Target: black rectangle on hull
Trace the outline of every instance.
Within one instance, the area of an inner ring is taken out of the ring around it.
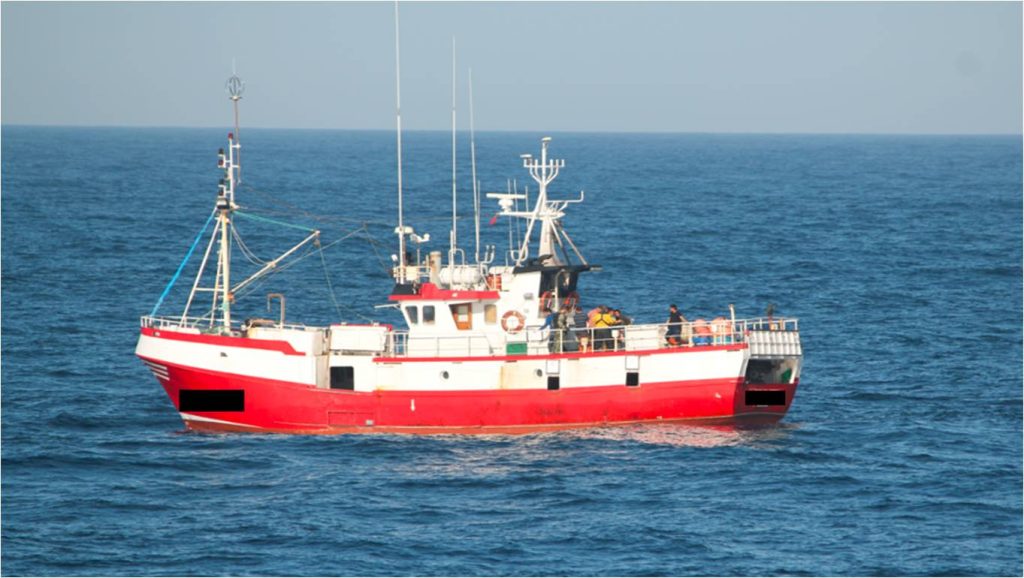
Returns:
[[[244,390],[197,390],[181,389],[179,393],[179,399],[178,410],[182,412],[244,412]]]
[[[748,406],[782,406],[786,405],[786,392],[783,390],[749,390],[745,392],[745,404]]]

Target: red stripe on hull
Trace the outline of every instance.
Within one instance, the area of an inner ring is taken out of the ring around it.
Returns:
[[[239,412],[188,412],[197,419],[185,419],[188,428],[198,430],[328,434],[345,433],[521,433],[606,425],[654,422],[730,423],[743,420],[776,421],[786,414],[798,384],[746,385],[738,378],[678,382],[644,383],[635,388],[622,385],[570,388],[553,391],[544,389],[452,391],[392,391],[358,392],[322,389],[299,384],[196,369],[150,359],[167,367],[169,378],[160,382],[177,408],[181,389],[219,390],[244,389],[245,409]],[[746,390],[785,390],[785,405],[757,407],[744,405]]]

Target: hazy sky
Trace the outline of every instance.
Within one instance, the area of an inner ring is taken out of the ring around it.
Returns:
[[[446,129],[450,124],[451,36],[458,38],[460,118],[468,119],[466,69],[472,66],[478,130],[549,130],[751,132],[1021,133],[1022,117],[1022,7],[1019,2],[909,3],[600,3],[408,2],[401,4],[403,125],[412,129]],[[224,126],[231,118],[224,86],[233,59],[247,85],[242,112],[245,127],[393,128],[394,122],[394,40],[392,3],[26,3],[2,2],[2,122],[14,124]]]

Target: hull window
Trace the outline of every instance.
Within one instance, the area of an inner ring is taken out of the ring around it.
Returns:
[[[547,390],[560,390],[560,380],[559,376],[549,376],[547,379]]]
[[[632,387],[639,386],[639,372],[626,372],[626,385]]]

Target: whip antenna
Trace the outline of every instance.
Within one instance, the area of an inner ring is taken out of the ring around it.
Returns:
[[[470,136],[471,168],[472,176],[475,225],[475,257],[478,265],[480,261],[480,203],[479,188],[477,179],[475,149],[475,134],[474,119],[472,69],[469,68],[468,74],[469,92]]]
[[[452,40],[452,228],[450,238],[450,243],[449,264],[454,267],[455,256],[457,248],[457,203],[456,180],[456,61],[455,38],[453,35]]]
[[[399,270],[396,281],[404,285],[406,274],[406,264],[405,231],[403,217],[402,156],[402,139],[400,93],[400,70],[399,13],[398,0],[395,0],[394,9],[395,37],[396,106],[396,128],[397,150],[397,177],[398,199],[398,226],[397,231],[399,238]]]

